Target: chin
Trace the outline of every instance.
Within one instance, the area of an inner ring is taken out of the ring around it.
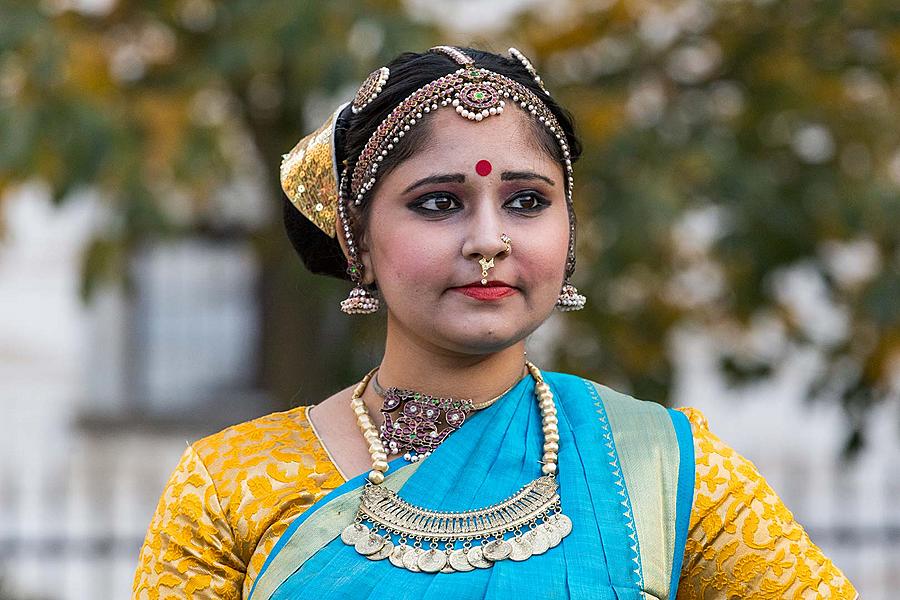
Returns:
[[[435,323],[435,334],[446,340],[446,345],[453,350],[473,354],[489,354],[503,350],[522,340],[541,324],[533,323],[524,319],[517,321],[518,327],[514,327],[509,323],[504,323],[502,327],[497,326],[496,317],[492,317],[492,323],[479,323],[480,319],[475,319],[461,328],[459,321],[445,329],[441,328],[439,323]]]

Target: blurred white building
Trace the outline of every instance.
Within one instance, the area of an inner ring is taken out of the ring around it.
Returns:
[[[257,269],[249,244],[240,239],[201,239],[157,244],[139,250],[132,266],[135,301],[127,302],[115,286],[102,287],[88,307],[79,299],[81,257],[90,234],[105,217],[95,196],[86,195],[71,199],[58,210],[38,185],[4,200],[7,237],[0,244],[0,400],[4,415],[0,431],[0,597],[61,599],[76,598],[117,599],[129,597],[139,547],[164,484],[188,441],[273,410],[266,398],[254,389],[259,314],[255,293]]]

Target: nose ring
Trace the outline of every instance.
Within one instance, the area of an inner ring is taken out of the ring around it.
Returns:
[[[483,256],[479,259],[479,263],[482,269],[481,278],[481,284],[486,286],[487,280],[488,270],[495,267],[493,256],[490,260]],[[511,253],[511,238],[505,233],[503,233],[500,238],[501,242],[505,244],[505,248],[502,252],[508,255]]]
[[[482,276],[481,282],[482,286],[487,284],[487,278],[488,270],[495,267],[493,256],[489,261],[483,255],[479,260],[482,269],[481,278]]]

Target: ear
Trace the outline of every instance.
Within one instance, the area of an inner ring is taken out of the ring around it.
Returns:
[[[363,266],[363,278],[362,283],[365,285],[372,285],[376,280],[376,276],[371,254],[369,250],[369,245],[368,234],[366,233],[358,245],[357,255]]]
[[[357,241],[357,257],[362,262],[363,268],[363,277],[362,284],[369,285],[375,282],[374,268],[372,264],[370,253],[368,251],[368,240],[366,235],[364,240]],[[337,239],[345,258],[349,260],[349,254],[347,241],[341,226],[336,227],[336,235]]]
[[[372,263],[372,254],[367,250],[360,248],[360,252],[356,253],[363,265],[363,279],[362,281],[363,285],[372,285],[375,281],[375,267]]]

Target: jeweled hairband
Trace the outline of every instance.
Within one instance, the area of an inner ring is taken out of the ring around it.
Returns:
[[[473,59],[457,48],[450,46],[435,46],[428,51],[447,55],[463,68],[421,87],[408,96],[381,122],[364,147],[352,169],[349,192],[354,199],[354,205],[360,205],[367,192],[374,187],[379,165],[413,126],[420,122],[424,115],[441,107],[452,106],[461,117],[477,121],[502,113],[508,100],[515,102],[524,110],[532,115],[554,135],[564,157],[566,176],[565,184],[567,204],[572,205],[573,174],[570,150],[563,130],[555,116],[538,96],[522,84],[498,73],[476,66]],[[575,234],[574,211],[569,208],[569,240],[566,264],[566,276],[572,275],[575,267]],[[339,184],[338,216],[342,223],[345,235],[350,233],[349,212],[344,206],[345,172]],[[347,237],[351,279],[358,281],[362,268],[356,259],[356,249],[351,239]],[[531,64],[519,51],[511,47],[510,52],[536,79],[540,86],[544,89]],[[352,300],[355,304],[370,296],[361,287]],[[368,79],[374,79],[378,72],[374,72]]]
[[[470,120],[478,121],[503,112],[507,100],[513,101],[547,127],[559,144],[566,164],[566,186],[567,200],[571,201],[573,178],[569,147],[563,130],[553,114],[540,98],[525,86],[507,77],[484,68],[476,67],[470,58],[463,55],[467,61],[457,60],[464,67],[419,88],[396,107],[377,128],[364,147],[352,171],[350,183],[355,205],[359,205],[375,183],[379,164],[395,147],[411,128],[421,121],[424,115],[440,107],[453,106],[459,115]],[[459,51],[454,53],[449,55],[454,58]],[[438,47],[443,51],[447,47]]]

